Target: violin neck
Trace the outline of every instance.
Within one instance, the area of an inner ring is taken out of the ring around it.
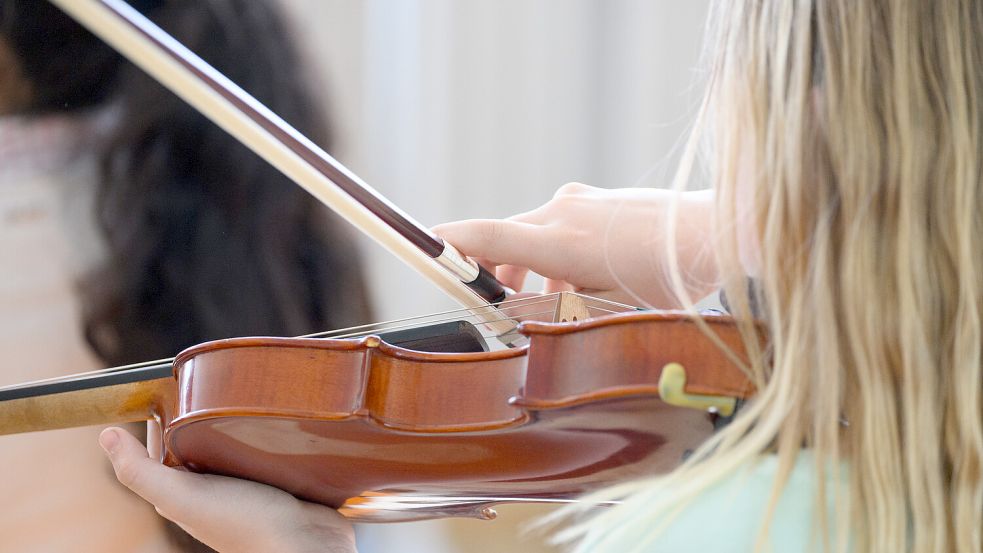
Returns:
[[[50,384],[42,384],[0,391],[0,435],[75,427],[112,424],[148,420],[156,417],[174,393],[174,381],[168,364],[94,376]]]

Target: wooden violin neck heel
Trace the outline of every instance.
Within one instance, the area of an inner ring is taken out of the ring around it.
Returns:
[[[168,377],[51,394],[25,397],[0,401],[0,435],[66,428],[140,421],[155,418],[173,397],[174,389],[173,378]]]

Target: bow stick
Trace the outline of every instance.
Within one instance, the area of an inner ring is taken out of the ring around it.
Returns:
[[[496,326],[497,334],[506,335],[514,329],[515,323],[491,305],[506,299],[506,289],[490,273],[407,215],[323,150],[238,86],[122,0],[49,0],[159,82],[276,168],[362,232],[377,242],[488,324]]]

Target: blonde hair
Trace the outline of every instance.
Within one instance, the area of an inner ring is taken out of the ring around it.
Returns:
[[[713,52],[708,91],[676,182],[688,182],[697,144],[707,139],[717,199],[718,265],[736,317],[742,320],[752,358],[748,369],[758,385],[757,398],[678,470],[665,477],[637,481],[603,492],[604,497],[623,499],[623,505],[599,512],[560,535],[578,541],[577,551],[645,551],[684,503],[766,453],[776,454],[778,471],[757,544],[761,550],[778,499],[803,447],[815,457],[816,525],[823,550],[978,553],[983,550],[983,411],[981,407],[983,320],[983,2],[972,0],[722,0],[713,7],[708,34]],[[744,270],[749,249],[756,261],[755,281],[768,331],[767,352],[756,347]],[[685,290],[675,259],[669,257],[677,290]]]

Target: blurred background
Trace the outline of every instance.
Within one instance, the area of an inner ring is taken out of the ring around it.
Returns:
[[[243,163],[226,136],[184,114],[187,110],[155,85],[118,67],[67,23],[65,32],[41,18],[42,0],[0,0],[0,351],[0,385],[172,355],[180,348],[206,339],[247,334],[300,334],[289,321],[321,325],[333,320],[366,323],[357,268],[349,269],[352,249],[339,241],[316,242],[306,219],[285,223],[286,204],[305,217],[303,193],[276,187],[265,165]],[[697,67],[708,0],[272,0],[287,12],[290,38],[302,47],[304,69],[296,79],[309,79],[317,107],[328,115],[331,154],[425,226],[466,218],[502,218],[540,206],[565,182],[577,181],[601,187],[668,186],[701,91]],[[96,427],[5,437],[0,447],[0,494],[13,506],[0,516],[0,550],[152,553],[171,552],[153,510],[117,485],[95,440]],[[542,535],[522,530],[550,510],[541,506],[501,507],[498,521],[457,520],[358,527],[361,553],[548,552]],[[289,89],[271,76],[290,64],[261,67],[228,47],[232,42],[254,54],[277,41],[259,41],[267,27],[252,1],[127,0],[140,10],[167,15],[173,28],[199,40],[243,74],[262,73],[251,85],[271,96]],[[369,240],[355,239],[364,259],[373,321],[436,313],[456,305]],[[229,274],[203,270],[221,285],[195,281],[192,245],[204,232],[200,220],[229,224],[210,228],[216,244],[197,244]],[[278,294],[292,282],[267,276],[299,264],[316,266],[293,282],[327,299],[321,304],[302,294]],[[106,137],[119,138],[121,158],[133,171],[113,174],[99,150]],[[81,105],[67,75],[73,71],[91,79],[92,95]],[[271,331],[234,314],[286,313]],[[129,537],[158,536],[141,549],[110,534],[125,525]],[[183,160],[189,163],[188,186],[168,177]],[[104,79],[78,60],[88,54],[108,76]],[[118,135],[116,129],[144,119],[153,125]],[[103,277],[119,267],[130,270],[122,284]],[[319,306],[344,304],[352,306],[319,312]],[[214,205],[205,208],[196,200],[210,195]],[[126,76],[105,92],[116,72]],[[118,196],[100,194],[106,182]],[[287,227],[304,233],[270,234]],[[254,26],[229,29],[240,19]],[[332,263],[320,263],[322,250]],[[143,162],[164,159],[158,167]]]
[[[648,0],[281,0],[294,19],[309,61],[315,65],[337,138],[332,154],[420,222],[428,226],[457,219],[504,217],[537,207],[549,199],[559,186],[571,180],[602,187],[669,186],[678,147],[700,97],[698,62],[708,0]],[[385,319],[431,312],[454,306],[437,291],[374,245],[366,247],[377,315]]]
[[[332,154],[425,226],[458,219],[504,217],[540,206],[563,182],[576,181],[602,187],[669,186],[681,142],[700,98],[700,77],[697,70],[708,0],[326,0],[281,0],[293,17],[331,115],[337,139]],[[499,508],[499,520],[414,523],[360,528],[360,546],[364,552],[455,552],[552,551],[539,534],[522,535],[521,526],[549,511],[542,507]],[[380,320],[434,312],[456,306],[373,243],[364,245],[375,309]]]

